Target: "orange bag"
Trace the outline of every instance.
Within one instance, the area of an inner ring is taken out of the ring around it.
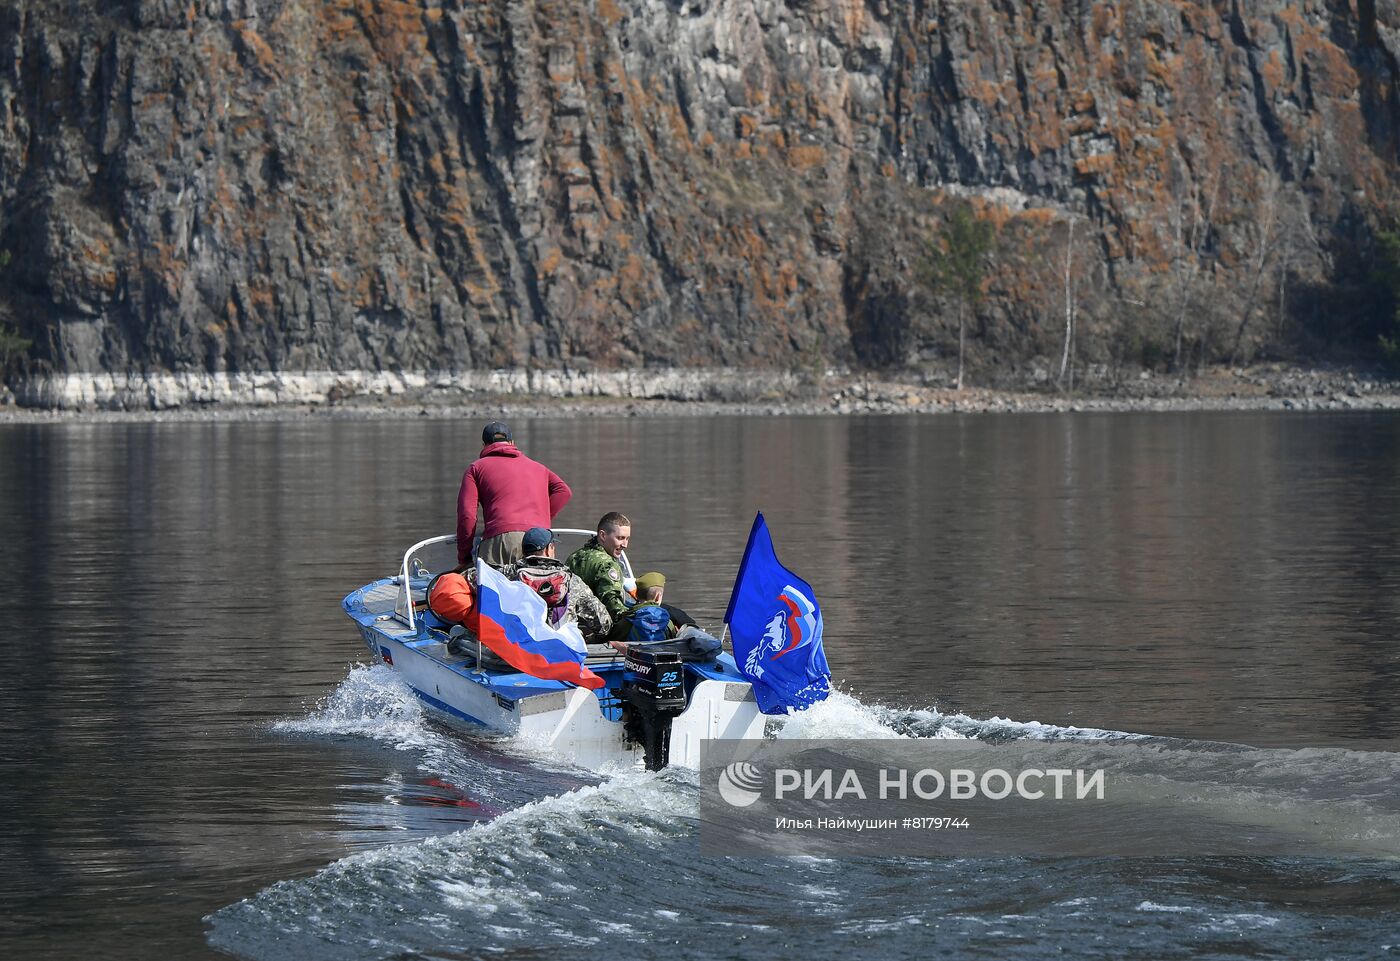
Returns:
[[[465,623],[475,607],[472,587],[463,575],[453,572],[448,572],[436,577],[430,587],[427,600],[430,610],[441,619],[453,623]]]

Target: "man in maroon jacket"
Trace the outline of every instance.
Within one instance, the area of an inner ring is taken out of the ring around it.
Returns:
[[[491,422],[483,431],[483,448],[479,457],[465,472],[459,493],[457,509],[457,549],[459,565],[471,565],[478,501],[482,509],[484,529],[478,555],[487,562],[497,567],[520,559],[524,532],[535,527],[549,528],[553,520],[569,501],[572,492],[563,480],[545,466],[528,458],[514,445],[509,427],[502,422]]]

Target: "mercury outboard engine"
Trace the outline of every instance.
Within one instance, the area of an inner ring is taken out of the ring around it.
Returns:
[[[672,719],[684,711],[686,704],[682,661],[679,653],[654,651],[633,643],[629,648],[624,661],[625,671],[621,693],[624,704],[624,728],[629,740],[643,746],[646,770],[659,770],[668,765],[670,732]]]

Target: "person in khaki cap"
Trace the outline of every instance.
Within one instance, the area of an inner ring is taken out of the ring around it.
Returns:
[[[638,603],[615,620],[610,642],[615,649],[625,652],[629,643],[653,643],[677,637],[679,626],[672,620],[671,613],[662,603],[665,591],[666,579],[662,573],[652,571],[637,577],[637,589]]]
[[[657,606],[662,606],[666,582],[664,574],[652,571],[641,575],[637,580],[637,590],[638,606],[648,605]]]

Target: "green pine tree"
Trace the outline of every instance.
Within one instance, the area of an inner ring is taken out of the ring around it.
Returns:
[[[975,216],[968,204],[957,207],[931,246],[925,271],[925,282],[935,292],[950,295],[957,304],[958,328],[958,361],[956,386],[959,391],[963,388],[966,320],[969,309],[974,315],[984,296],[984,284],[995,234],[993,224]]]

